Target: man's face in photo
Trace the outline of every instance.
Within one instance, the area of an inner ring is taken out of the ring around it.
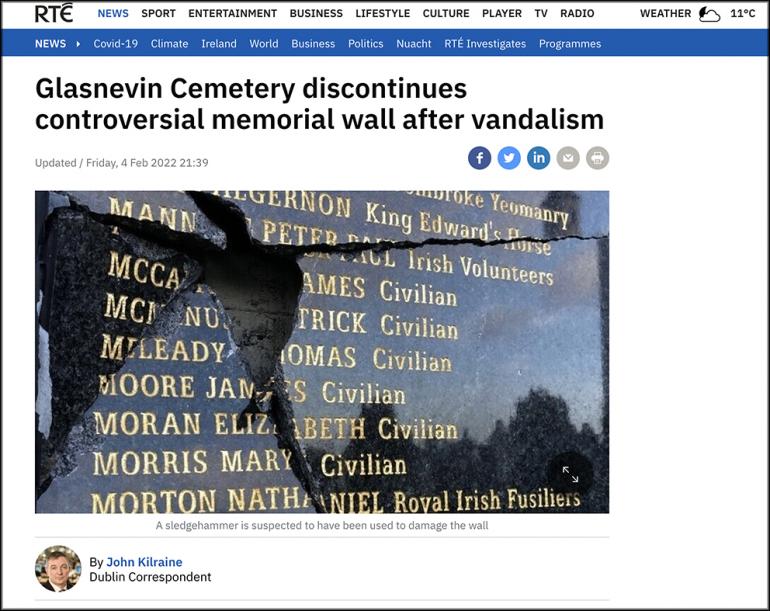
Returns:
[[[46,572],[49,578],[49,581],[60,588],[64,588],[66,586],[70,569],[68,561],[66,557],[56,557],[49,560],[46,565]]]

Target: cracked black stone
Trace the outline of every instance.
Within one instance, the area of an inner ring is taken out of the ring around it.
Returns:
[[[66,475],[73,458],[64,451],[68,436],[73,426],[82,422],[83,415],[98,395],[99,376],[113,373],[120,368],[119,364],[100,358],[103,333],[124,336],[136,335],[142,332],[141,327],[129,320],[103,319],[105,294],[120,294],[120,279],[104,272],[110,267],[110,253],[118,250],[134,257],[147,257],[181,269],[180,287],[189,286],[200,275],[200,266],[188,257],[142,240],[130,234],[116,234],[108,227],[94,220],[86,214],[71,208],[56,207],[47,218],[41,265],[44,280],[38,325],[47,333],[50,358],[51,412],[49,433],[41,441],[41,464],[38,474],[38,495],[49,485],[53,474]],[[156,302],[161,308],[172,298],[168,290],[149,285],[144,288],[143,299]]]
[[[393,405],[362,405],[358,416],[367,423],[367,442],[354,442],[336,449],[339,459],[354,461],[363,454],[407,457],[412,464],[425,466],[424,473],[408,479],[359,477],[324,478],[320,462],[324,453],[320,447],[301,442],[294,430],[295,409],[287,391],[283,368],[277,359],[296,326],[304,271],[297,262],[298,258],[312,268],[319,256],[340,256],[339,266],[350,265],[356,254],[452,247],[463,253],[469,248],[492,248],[519,243],[606,242],[607,236],[550,231],[546,238],[533,235],[505,239],[441,238],[290,245],[263,244],[252,236],[243,205],[206,193],[162,194],[166,215],[143,213],[143,202],[156,202],[158,195],[151,192],[119,192],[106,199],[104,193],[73,192],[49,195],[53,211],[46,222],[45,290],[39,323],[49,335],[53,417],[48,435],[42,436],[38,496],[58,478],[59,490],[40,499],[37,511],[54,511],[76,491],[93,487],[93,479],[86,474],[94,448],[105,448],[85,414],[97,408],[97,376],[127,369],[95,358],[103,332],[149,337],[172,337],[180,328],[180,305],[201,298],[192,283],[201,282],[213,293],[206,296],[226,321],[226,337],[233,345],[231,365],[256,386],[256,397],[241,402],[237,426],[244,432],[255,417],[265,414],[276,428],[273,444],[260,450],[289,451],[292,476],[279,483],[301,486],[315,511],[330,510],[323,496],[373,489],[391,494],[399,488],[413,495],[439,495],[442,489],[517,486],[525,490],[548,484],[543,478],[548,453],[578,447],[595,458],[601,484],[586,510],[607,510],[607,414],[603,436],[573,426],[557,398],[541,389],[520,400],[508,427],[498,425],[484,445],[466,436],[448,449],[432,443],[375,443],[374,417],[397,417]],[[177,256],[185,265],[185,285],[170,295],[156,296],[165,307],[153,326],[143,329],[99,319],[105,290],[104,268],[86,263],[108,247],[109,240],[121,240],[146,257]],[[167,227],[174,208],[196,214],[196,228],[185,231],[178,217],[174,229]],[[90,227],[76,247],[69,248],[76,236],[66,223]],[[550,436],[546,454],[533,453],[532,442]],[[198,487],[209,477],[174,478],[177,488],[183,480]],[[80,290],[75,306],[55,302]],[[126,200],[133,202],[134,218],[124,217]],[[386,511],[397,510],[393,497],[381,503]],[[526,412],[545,414],[529,420],[521,419]],[[87,511],[82,504],[61,511]],[[464,462],[460,474],[454,472],[459,461]],[[223,443],[210,441],[211,447],[219,449]],[[52,322],[52,310],[61,320]],[[122,478],[111,478],[112,486]],[[72,379],[87,383],[73,385]]]

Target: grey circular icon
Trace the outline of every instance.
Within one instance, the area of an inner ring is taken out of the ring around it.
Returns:
[[[567,146],[560,149],[557,154],[557,162],[560,167],[567,170],[573,169],[578,165],[580,158],[579,153],[575,147]]]
[[[610,157],[609,154],[605,148],[598,146],[596,146],[589,149],[586,156],[586,161],[589,166],[594,169],[602,169],[606,167],[609,162]]]

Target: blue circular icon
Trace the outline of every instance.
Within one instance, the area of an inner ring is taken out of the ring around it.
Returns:
[[[515,147],[507,146],[501,149],[498,154],[498,162],[501,167],[509,170],[514,169],[521,163],[521,154]]]
[[[528,164],[534,169],[540,170],[548,166],[550,162],[550,153],[545,147],[537,146],[529,150],[527,157]]]
[[[479,170],[487,168],[491,162],[491,154],[489,150],[481,145],[476,147],[472,148],[468,155],[468,161],[471,166],[472,167]]]

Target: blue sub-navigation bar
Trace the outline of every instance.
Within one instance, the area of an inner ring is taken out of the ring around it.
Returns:
[[[413,29],[63,29],[59,30],[5,29],[2,38],[2,55],[7,56],[768,56],[768,29]]]

